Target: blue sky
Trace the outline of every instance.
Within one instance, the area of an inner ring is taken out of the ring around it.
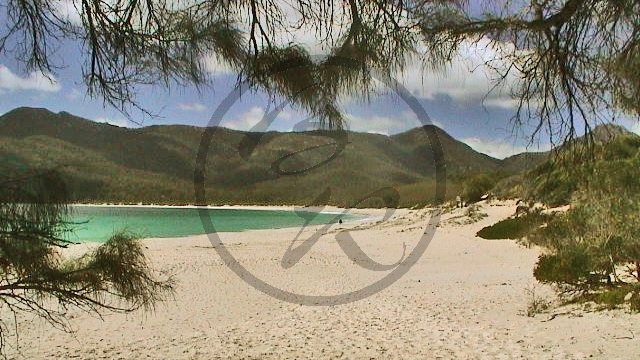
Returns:
[[[516,106],[507,95],[496,92],[488,94],[495,76],[481,64],[496,51],[485,39],[476,44],[465,46],[447,71],[437,73],[424,71],[417,65],[410,66],[396,77],[420,102],[435,124],[477,150],[499,158],[525,151],[547,150],[550,146],[545,138],[529,143],[530,128],[525,126],[514,133],[510,121]],[[101,99],[90,99],[82,80],[80,67],[85,58],[80,43],[61,43],[54,58],[61,67],[52,74],[29,73],[8,53],[0,54],[0,114],[20,106],[43,107],[55,112],[64,111],[98,122],[107,122],[118,126],[139,127],[116,109],[104,105]],[[212,73],[212,85],[199,90],[193,87],[173,87],[169,89],[151,86],[138,87],[137,99],[144,107],[157,113],[157,117],[149,118],[136,111],[131,112],[133,119],[144,126],[159,124],[179,124],[206,126],[211,116],[222,100],[235,86],[236,76],[212,59],[203,59]],[[405,103],[387,91],[369,102],[353,99],[344,99],[343,106],[350,130],[388,134],[398,133],[421,125]],[[260,120],[266,110],[274,107],[263,93],[247,94],[232,107],[223,120],[222,125],[236,129],[247,130]],[[287,106],[272,125],[269,130],[289,131],[298,122],[306,118],[305,114]],[[639,127],[628,124],[630,128]]]

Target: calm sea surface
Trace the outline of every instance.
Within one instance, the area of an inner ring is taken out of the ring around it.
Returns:
[[[97,206],[74,206],[72,221],[79,223],[75,227],[75,231],[64,235],[66,239],[76,242],[92,241],[105,242],[115,231],[124,229],[144,237],[175,237],[205,233],[200,216],[199,209],[191,208],[116,207]],[[303,226],[306,219],[291,211],[249,210],[225,209],[208,209],[206,211],[217,232],[233,232],[256,229],[268,229]],[[324,224],[336,222],[341,218],[346,220],[359,218],[354,215],[344,215],[324,213],[305,213],[305,217],[316,215],[310,224]]]

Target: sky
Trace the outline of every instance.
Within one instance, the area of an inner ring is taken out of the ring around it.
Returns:
[[[130,119],[116,109],[105,105],[102,100],[89,97],[81,75],[81,66],[86,57],[80,43],[63,42],[54,55],[54,59],[61,67],[49,74],[25,71],[24,66],[15,60],[10,52],[0,53],[0,115],[21,106],[46,108],[54,112],[64,111],[91,120],[126,127],[136,127],[163,124],[181,124],[207,127],[214,112],[236,85],[237,76],[211,59],[204,59],[212,76],[211,86],[199,89],[189,86],[175,86],[168,89],[157,86],[138,87],[136,100],[146,108],[158,115],[152,118],[132,110]],[[545,151],[551,147],[547,139],[529,139],[532,129],[526,125],[514,131],[511,120],[515,110],[515,103],[508,95],[490,91],[496,75],[481,64],[497,51],[486,38],[475,44],[465,44],[448,69],[442,72],[428,72],[416,64],[412,64],[395,78],[420,102],[434,124],[478,151],[500,158],[526,151]],[[367,101],[347,97],[341,104],[347,119],[347,127],[354,131],[378,133],[388,135],[402,132],[422,125],[407,105],[389,89]],[[226,113],[220,125],[239,130],[250,130],[274,105],[264,93],[247,93]],[[290,106],[285,106],[268,130],[291,131],[298,122],[307,118],[305,114]],[[640,127],[635,124],[623,124],[639,133]],[[60,0],[68,5],[68,0]]]

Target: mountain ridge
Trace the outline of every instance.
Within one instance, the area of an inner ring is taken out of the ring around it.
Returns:
[[[435,162],[429,141],[430,136],[437,136],[443,152],[447,175],[453,179],[481,172],[512,171],[532,168],[537,160],[514,166],[476,151],[436,126],[428,125],[390,136],[347,131],[349,143],[341,154],[324,166],[304,172],[331,157],[336,149],[332,139],[316,131],[293,133],[281,132],[251,133],[218,127],[209,148],[205,182],[207,203],[275,203],[302,204],[311,202],[327,185],[332,187],[332,204],[344,206],[353,203],[379,188],[390,186],[396,187],[401,194],[412,194],[405,204],[427,203],[434,198],[435,180]],[[194,203],[194,164],[205,128],[186,125],[155,125],[133,129],[95,122],[65,112],[53,113],[48,110],[22,107],[0,116],[0,160],[5,167],[12,169],[23,167],[61,167],[73,200],[83,202],[117,202]],[[261,141],[246,160],[238,155],[238,143],[247,136],[259,137]],[[460,184],[450,180],[447,184],[449,198],[460,192]],[[273,167],[276,162],[284,173],[302,172],[291,176],[280,176]]]

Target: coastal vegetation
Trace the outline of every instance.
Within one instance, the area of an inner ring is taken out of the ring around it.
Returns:
[[[505,176],[503,173],[493,172],[494,173],[485,172],[465,177],[463,181],[463,197],[465,201],[471,203],[480,201],[484,195],[489,194],[499,180]]]
[[[640,137],[633,135],[623,135],[609,142],[596,144],[592,155],[593,159],[573,166],[573,170],[554,184],[552,194],[558,195],[558,189],[566,189],[571,199],[571,209],[550,221],[547,226],[531,234],[531,241],[549,248],[551,252],[540,257],[534,273],[539,280],[556,284],[565,292],[573,292],[588,298],[601,299],[610,304],[614,299],[629,301],[633,310],[640,310],[640,295],[638,291],[640,282],[640,226],[640,182]],[[614,296],[622,291],[626,291],[624,297]],[[568,181],[575,181],[574,186],[567,186]]]
[[[481,229],[476,235],[479,237],[486,239],[511,239],[515,240],[524,238],[542,224],[551,219],[551,215],[545,215],[539,212],[535,212],[516,217],[511,217]]]
[[[566,295],[573,301],[592,300],[610,307],[627,303],[632,310],[640,311],[640,181],[640,136],[610,126],[597,129],[592,139],[585,138],[569,144],[557,155],[524,175],[523,182],[517,185],[523,197],[543,201],[553,205],[570,204],[569,211],[546,215],[536,212],[517,217],[510,218],[481,230],[477,235],[484,238],[503,238],[516,239],[526,237],[529,244],[535,244],[546,249],[540,257],[534,269],[534,276],[541,282],[555,285],[562,295]]]

